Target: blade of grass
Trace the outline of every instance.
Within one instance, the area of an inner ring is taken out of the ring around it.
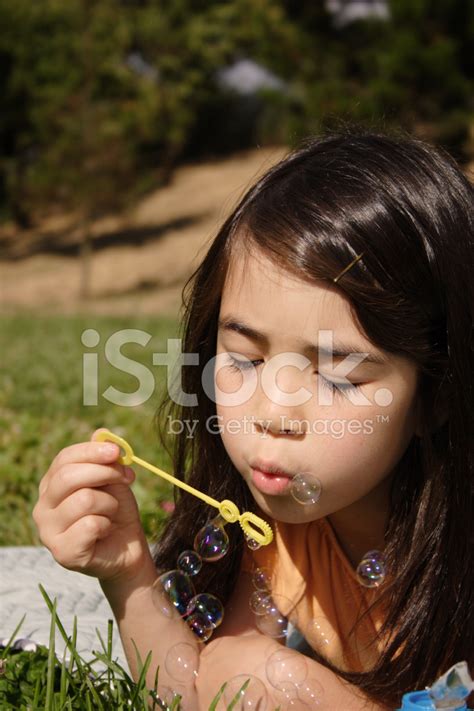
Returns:
[[[70,650],[79,671],[85,678],[84,667],[83,663],[76,649],[76,646],[71,644],[70,638],[67,634],[59,618],[56,616],[56,624],[58,629],[66,644]],[[53,608],[53,604],[46,591],[43,586],[39,583],[39,588],[42,595],[51,613]]]
[[[100,661],[107,665],[110,665],[111,670],[122,675],[123,678],[131,688],[134,687],[134,682],[132,678],[128,674],[118,663],[112,660],[109,660],[107,656],[96,651],[92,652],[96,658]]]
[[[33,697],[33,702],[32,711],[36,711],[40,699],[41,687],[41,677],[38,677],[36,681],[34,699]]]
[[[99,629],[96,627],[96,633],[100,641],[103,650],[105,654],[108,661],[106,665],[106,671],[108,687],[111,689],[114,688],[111,686],[113,678],[111,672],[112,668],[110,662],[113,662],[112,658],[113,628],[113,620],[109,619],[107,629],[107,646],[104,642]]]
[[[78,616],[74,615],[73,622],[73,627],[72,636],[67,638],[70,642],[67,647],[70,650],[71,647],[76,649],[77,639],[77,617]],[[72,675],[74,660],[74,656],[71,652],[69,663],[69,671]],[[79,672],[80,674],[80,669]]]
[[[215,711],[218,703],[222,696],[227,684],[227,682],[224,682],[224,683],[219,690],[217,694],[211,703],[211,704],[208,711]]]
[[[107,648],[101,634],[99,629],[95,627],[95,631],[98,637],[102,648],[105,655],[107,655]]]
[[[170,711],[180,711],[180,705],[182,698],[183,697],[179,694],[177,692],[173,700],[172,706],[170,707]]]
[[[26,615],[26,613],[25,613],[18,624],[11,636],[6,646],[0,654],[0,659],[4,659],[9,651],[15,639],[15,637],[23,623],[25,619]]]
[[[141,693],[142,699],[147,709],[149,692],[146,687],[146,674],[151,663],[152,655],[151,651],[148,653],[144,664],[139,651],[133,638],[132,641],[135,651],[137,659],[137,665],[140,675],[136,685],[134,694],[132,698],[132,702],[133,704]]]
[[[67,693],[69,682],[67,669],[66,664],[66,659],[67,647],[64,648],[62,663],[61,666],[60,691],[60,696],[59,700],[60,708],[64,708],[65,702],[67,697]]]
[[[250,678],[248,678],[241,687],[235,695],[230,703],[227,708],[226,711],[233,711],[234,708],[238,702],[242,700],[243,693],[247,688],[250,682]]]
[[[134,694],[131,700],[133,705],[136,701],[146,682],[146,674],[150,665],[152,657],[152,652],[150,651],[147,655],[145,662],[141,667],[140,675],[136,684]],[[139,662],[141,664],[141,658]]]
[[[47,675],[46,697],[45,704],[45,711],[52,711],[53,707],[54,683],[55,657],[55,643],[56,621],[56,606],[57,602],[55,597],[53,604],[50,627],[49,648],[48,658]]]
[[[155,711],[157,702],[156,697],[158,687],[159,667],[158,665],[155,672],[155,674],[154,685],[153,690],[155,694],[153,697],[153,704],[152,711]]]
[[[134,639],[132,638],[131,640],[134,647],[137,660],[137,663],[138,671],[141,672],[143,666],[143,662],[139,651]]]
[[[90,703],[90,697],[93,697],[94,703],[98,705],[93,707],[98,708],[104,711],[104,707],[102,701],[95,688],[88,676],[86,674],[84,680],[91,694],[87,696]]]
[[[110,662],[112,659],[112,651],[113,629],[113,622],[110,618],[108,621],[107,636],[107,656]],[[111,667],[107,666],[108,683],[110,687],[111,679],[110,668]]]

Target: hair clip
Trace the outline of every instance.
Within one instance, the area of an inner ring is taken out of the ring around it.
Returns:
[[[364,254],[365,252],[364,251],[358,255],[350,264],[343,269],[343,270],[337,277],[333,278],[333,283],[337,283],[340,278],[361,258]]]
[[[220,502],[140,458],[135,455],[131,446],[126,440],[107,430],[97,433],[95,441],[112,441],[119,445],[126,453],[118,458],[118,462],[124,465],[128,465],[135,462],[152,472],[200,499],[211,506],[217,508],[221,516],[226,522],[231,523],[238,521],[246,536],[252,538],[261,545],[269,545],[273,539],[273,532],[269,524],[252,512],[247,511],[241,514],[235,503],[227,499]]]

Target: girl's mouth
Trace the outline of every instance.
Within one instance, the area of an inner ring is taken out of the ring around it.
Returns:
[[[281,495],[287,492],[292,477],[288,476],[283,473],[268,473],[252,468],[252,481],[258,490],[265,494],[274,495]]]

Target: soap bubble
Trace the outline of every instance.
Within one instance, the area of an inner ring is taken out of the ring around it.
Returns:
[[[283,648],[281,650],[277,650],[270,655],[267,660],[265,669],[268,680],[273,687],[280,689],[283,684],[290,682],[298,687],[307,678],[308,672],[308,668],[305,656],[289,649]]]
[[[365,587],[371,588],[375,588],[381,585],[385,579],[386,573],[385,559],[378,556],[373,558],[373,556],[369,558],[365,557],[359,564],[356,572],[359,583]]]
[[[169,675],[175,680],[179,682],[188,682],[197,677],[199,665],[199,653],[196,646],[186,643],[179,643],[170,648],[165,659],[165,668]]]
[[[311,646],[320,651],[328,646],[334,638],[335,634],[327,618],[323,616],[318,616],[313,619],[305,630],[305,636]]]
[[[222,623],[224,612],[224,608],[220,600],[212,594],[202,593],[193,597],[189,602],[187,610],[188,614],[196,612],[203,616],[207,620],[207,624],[214,628],[218,627]]]
[[[164,589],[161,582],[158,578],[155,583],[152,585],[151,594],[152,601],[156,609],[168,618],[175,616],[179,619],[179,614],[176,607],[171,601]]]
[[[256,627],[264,634],[273,638],[277,638],[286,637],[288,630],[288,620],[278,609],[273,600],[272,599],[269,603],[267,608],[263,614],[256,615],[255,620]]]
[[[180,696],[183,697],[185,692],[185,688],[180,685],[176,685],[174,690],[169,687],[164,685],[159,684],[155,695],[159,698],[157,700],[154,693],[152,691],[152,696],[158,703],[165,704],[167,708],[173,708],[173,703],[177,703],[176,699]],[[181,700],[179,708],[184,708]],[[160,705],[159,708],[163,708]]]
[[[297,502],[305,505],[316,504],[321,495],[322,487],[320,480],[310,473],[303,472],[298,474],[292,479],[290,487],[290,493]]]
[[[295,627],[298,627],[298,616],[296,606],[294,602],[284,595],[278,592],[272,592],[272,600],[279,610],[283,612],[285,617],[288,618]]]
[[[202,527],[198,532],[194,540],[194,549],[200,555],[203,560],[212,562],[220,559],[226,555],[229,547],[229,538],[223,526],[218,526],[211,523]]]
[[[169,599],[178,611],[181,616],[186,614],[188,604],[191,599],[196,593],[193,585],[190,579],[186,574],[179,570],[171,570],[159,576],[158,580],[161,584]]]
[[[246,544],[250,550],[257,550],[261,548],[261,544],[255,539],[251,536],[245,535]]]
[[[270,572],[265,568],[257,568],[253,574],[252,581],[256,589],[261,591],[268,592],[271,590],[271,579]]]
[[[268,695],[264,683],[256,677],[249,674],[241,674],[234,677],[228,681],[224,690],[223,698],[227,708],[238,694],[237,702],[233,707],[234,711],[266,711],[268,707]],[[245,689],[241,690],[244,685],[247,681],[249,682]]]
[[[186,574],[190,576],[196,575],[200,572],[202,565],[202,560],[200,556],[196,551],[192,550],[187,550],[182,552],[179,556],[177,560],[177,565],[180,570]]]
[[[195,612],[186,617],[186,622],[190,628],[198,638],[200,642],[206,642],[211,636],[215,628],[209,622],[206,616],[199,612]]]
[[[189,689],[188,691],[184,685],[174,682],[174,689],[158,683],[158,687],[156,693],[152,692],[151,693],[155,706],[159,709],[166,709],[166,711],[173,708],[179,708],[179,711],[195,711],[194,707],[191,705]]]
[[[281,684],[280,688],[273,693],[276,702],[280,704],[280,708],[286,711],[310,711],[311,707],[298,697],[298,687],[294,684],[290,682],[286,682]]]
[[[256,615],[260,615],[265,613],[268,607],[272,600],[268,592],[260,590],[255,590],[251,595],[249,600],[249,604],[251,609]]]
[[[311,709],[318,705],[321,705],[324,692],[322,685],[316,679],[310,678],[298,685],[298,698],[303,702],[308,705]]]

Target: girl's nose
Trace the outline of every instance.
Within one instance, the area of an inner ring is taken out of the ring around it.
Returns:
[[[255,426],[257,430],[266,433],[270,432],[276,435],[281,435],[279,434],[294,436],[301,435],[306,432],[306,425],[304,421],[281,417],[278,419],[269,419],[265,420],[257,419],[254,420]]]
[[[277,377],[262,378],[254,395],[253,402],[253,413],[256,426],[264,431],[270,431],[274,434],[283,434],[300,435],[305,433],[305,415],[308,411],[309,403],[312,398],[312,392],[304,386],[305,376],[300,372],[295,372],[296,368],[281,368]]]

